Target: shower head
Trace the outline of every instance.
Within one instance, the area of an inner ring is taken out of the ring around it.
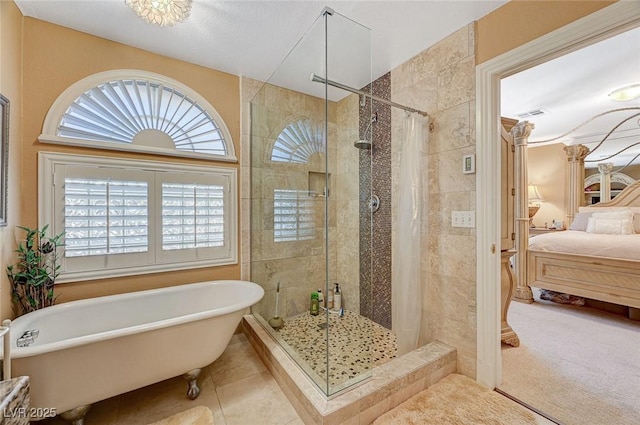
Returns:
[[[368,140],[364,139],[357,140],[359,141],[354,142],[354,146],[359,149],[365,150],[373,148],[372,147],[372,142]]]
[[[377,113],[373,115],[372,115],[367,127],[364,132],[363,137],[355,142],[354,141],[354,146],[359,149],[364,150],[372,149],[372,141],[368,140],[367,139],[367,134],[371,128],[372,124],[377,121]]]

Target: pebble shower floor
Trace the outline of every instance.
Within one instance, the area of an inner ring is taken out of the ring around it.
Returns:
[[[395,335],[389,330],[365,317],[346,310],[343,317],[333,313],[329,313],[329,384],[331,388],[340,387],[350,380],[391,359],[396,356],[397,344]],[[310,315],[308,312],[285,320],[285,324],[277,333],[297,354],[300,359],[305,362],[314,373],[322,377],[327,376],[327,364],[326,360],[327,348],[326,314],[322,313],[316,316]]]

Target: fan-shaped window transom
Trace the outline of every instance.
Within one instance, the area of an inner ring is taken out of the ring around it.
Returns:
[[[45,142],[78,145],[110,149],[139,151],[181,156],[210,157],[221,160],[236,161],[232,142],[224,123],[213,107],[203,98],[194,91],[178,82],[155,74],[131,71],[122,70],[118,73],[107,72],[84,79],[69,88],[53,105],[47,116],[43,133],[39,139]]]
[[[274,144],[271,155],[271,160],[275,162],[304,163],[308,163],[311,156],[317,153],[324,153],[325,149],[324,131],[322,124],[308,119],[302,119],[288,125],[282,131],[277,138]]]

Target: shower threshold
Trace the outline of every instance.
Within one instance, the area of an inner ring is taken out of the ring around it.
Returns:
[[[253,315],[245,315],[242,324],[243,331],[305,424],[310,425],[338,425],[346,422],[364,424],[370,423],[379,416],[456,370],[457,353],[454,348],[440,342],[434,342],[399,357],[394,358],[372,369],[369,379],[328,398],[317,387],[264,328]]]

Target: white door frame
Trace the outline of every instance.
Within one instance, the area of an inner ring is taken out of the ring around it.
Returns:
[[[477,163],[476,182],[477,264],[477,381],[488,388],[494,388],[502,382],[502,371],[500,329],[500,178],[500,82],[503,78],[640,25],[640,1],[620,1],[486,62],[476,67],[476,159]]]

